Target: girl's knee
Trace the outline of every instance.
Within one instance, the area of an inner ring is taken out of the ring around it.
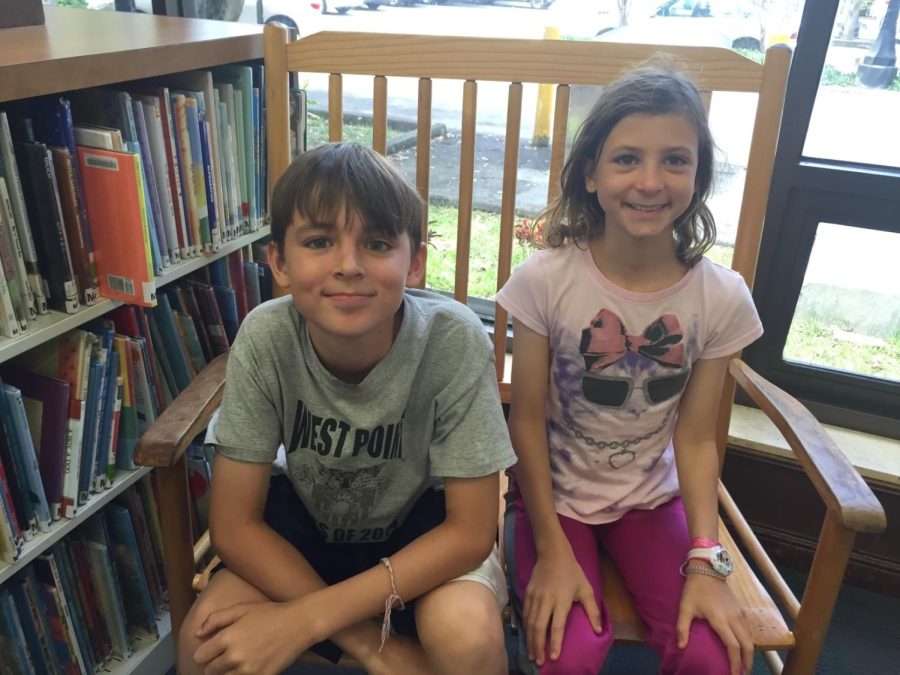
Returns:
[[[548,658],[540,669],[540,675],[598,675],[605,661],[609,650],[598,644],[589,645],[563,646],[559,658],[554,661]]]
[[[662,659],[661,672],[676,675],[727,675],[730,671],[730,664],[727,649],[713,629],[705,621],[695,620],[692,626],[687,646],[680,650],[674,640],[668,645]]]

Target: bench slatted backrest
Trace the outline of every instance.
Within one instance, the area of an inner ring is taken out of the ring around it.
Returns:
[[[427,205],[429,195],[432,94],[433,79],[463,80],[458,217],[454,297],[465,303],[468,297],[476,134],[476,105],[479,82],[509,82],[497,275],[498,289],[507,281],[511,270],[523,83],[555,85],[555,113],[551,138],[548,201],[558,194],[560,173],[565,159],[568,111],[571,85],[606,85],[624,72],[661,52],[671,56],[699,86],[708,105],[713,91],[759,93],[732,266],[752,285],[772,171],[791,51],[784,47],[769,48],[763,66],[728,49],[561,41],[332,32],[317,33],[288,44],[286,31],[275,25],[266,26],[267,84],[266,99],[269,117],[269,171],[273,182],[288,165],[287,72],[322,73],[329,75],[329,140],[342,140],[342,87],[344,75],[365,75],[373,77],[373,147],[384,154],[386,146],[388,88],[390,77],[419,78],[416,186]],[[506,361],[506,331],[498,328],[494,335],[497,377],[504,400],[509,400]],[[505,327],[508,316],[497,304],[494,326]],[[733,396],[733,385],[725,392],[729,402]],[[731,406],[722,406],[725,416]]]

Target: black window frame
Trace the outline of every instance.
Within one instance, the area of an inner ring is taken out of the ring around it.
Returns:
[[[822,422],[900,439],[900,382],[892,381],[784,360],[782,354],[795,310],[819,223],[830,223],[900,234],[900,168],[887,167],[803,156],[803,149],[840,0],[806,0],[789,78],[769,200],[753,292],[766,334],[744,352],[744,359],[763,376],[803,401]],[[897,133],[896,129],[886,129],[884,133]]]

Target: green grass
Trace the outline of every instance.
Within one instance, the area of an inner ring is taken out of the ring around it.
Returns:
[[[837,326],[832,326],[816,317],[794,317],[783,353],[784,359],[890,380],[900,381],[900,332],[876,344],[864,344],[848,338],[847,333],[842,333]]]
[[[497,276],[496,271],[499,246],[500,214],[481,211],[472,211],[472,232],[470,248],[469,296],[493,299],[496,293]],[[454,286],[456,255],[456,236],[458,217],[458,210],[454,207],[431,204],[429,208],[429,226],[427,274],[427,285],[435,290],[452,291]],[[514,242],[512,264],[514,268],[534,250]]]
[[[310,112],[307,119],[307,147],[312,149],[328,142],[328,120]],[[372,126],[367,124],[353,124],[343,123],[343,141],[358,143],[370,147],[372,146]],[[389,126],[387,130],[387,136],[388,142],[404,133]]]

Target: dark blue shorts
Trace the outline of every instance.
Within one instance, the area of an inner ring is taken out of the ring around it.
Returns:
[[[264,520],[272,529],[295,547],[328,585],[333,585],[378,565],[381,558],[392,555],[444,521],[446,511],[443,491],[428,489],[416,502],[407,517],[385,541],[369,543],[327,543],[289,481],[285,475],[272,476],[264,512]],[[414,600],[405,603],[406,610],[394,609],[391,614],[392,627],[399,634],[416,636]],[[323,641],[310,649],[336,664],[339,660],[343,651],[331,641]]]

